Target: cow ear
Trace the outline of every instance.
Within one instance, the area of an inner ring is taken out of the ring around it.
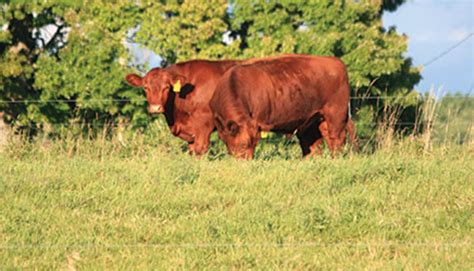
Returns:
[[[130,85],[134,87],[139,87],[143,86],[143,78],[135,74],[128,74],[125,78],[125,79],[128,83]]]
[[[177,93],[181,92],[182,88],[186,85],[188,84],[187,78],[184,76],[180,74],[178,74],[172,73],[170,79],[170,83],[172,86],[172,90]]]
[[[230,120],[230,122],[229,120],[227,124],[227,128],[229,131],[231,136],[236,136],[239,132],[239,126],[235,121]]]
[[[172,84],[174,84],[178,81],[180,81],[183,86],[185,84],[188,83],[187,77],[181,74],[173,73],[172,72],[171,77]]]
[[[185,99],[189,93],[190,94],[195,89],[194,85],[191,84],[186,76],[180,74],[172,73],[171,72],[170,78],[171,90],[176,93],[177,93],[180,98]]]

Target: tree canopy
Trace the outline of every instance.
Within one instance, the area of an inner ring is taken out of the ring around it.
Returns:
[[[353,96],[395,96],[404,98],[395,100],[404,106],[414,104],[414,86],[420,79],[420,73],[405,55],[407,48],[407,37],[382,26],[382,12],[392,11],[402,4],[404,0],[304,1],[289,0],[279,1],[250,0],[168,1],[131,1],[125,0],[103,1],[32,0],[28,1],[4,1],[0,6],[0,101],[32,101],[17,103],[0,103],[0,111],[7,122],[17,126],[32,126],[44,123],[65,123],[73,121],[115,121],[121,118],[140,126],[147,123],[149,118],[144,109],[144,97],[141,92],[126,85],[123,79],[125,74],[138,68],[131,60],[134,56],[128,44],[133,42],[151,50],[161,57],[163,66],[196,58],[222,59],[259,57],[289,53],[338,56],[347,64]],[[361,119],[372,120],[381,114],[374,108],[375,100],[354,102]]]

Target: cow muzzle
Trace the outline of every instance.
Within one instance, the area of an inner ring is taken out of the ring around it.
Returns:
[[[153,105],[149,105],[148,108],[149,113],[156,114],[163,113],[164,111],[163,106],[155,104]]]
[[[247,150],[235,152],[231,152],[231,156],[232,154],[236,159],[241,160],[249,160],[253,159],[254,153],[253,149],[249,149],[251,150]]]

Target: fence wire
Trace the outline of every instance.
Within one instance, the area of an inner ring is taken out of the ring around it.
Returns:
[[[21,104],[23,103],[28,104],[28,103],[32,104],[53,103],[88,103],[99,102],[106,103],[127,102],[144,102],[147,100],[145,99],[89,99],[85,100],[73,99],[52,99],[48,100],[9,100],[11,101],[5,100],[0,100],[0,104]]]
[[[123,123],[111,122],[74,122],[70,123],[64,122],[37,122],[33,124],[39,127],[49,126],[58,127],[76,127],[81,126],[85,128],[102,127],[122,127],[122,128],[134,126],[141,126],[143,125],[127,122]],[[381,122],[359,123],[355,123],[356,127],[375,127],[378,125],[392,126],[390,125],[399,126],[413,126],[436,125],[436,122],[419,121],[417,122],[399,122],[389,123]],[[474,121],[458,121],[455,123],[468,125],[470,124],[474,124]],[[29,126],[32,124],[24,124],[25,126]],[[21,127],[22,124],[16,124]],[[163,127],[168,126],[163,124]]]
[[[195,243],[145,244],[99,244],[95,243],[75,244],[16,244],[12,245],[4,244],[0,245],[0,250],[40,250],[63,249],[122,249],[126,248],[167,249],[198,249],[221,248],[260,248],[264,249],[277,248],[314,248],[337,247],[350,247],[359,248],[382,247],[403,247],[407,248],[430,247],[436,248],[441,247],[474,247],[470,241],[458,242],[407,242],[383,241],[381,242],[334,242],[330,243],[314,242],[292,243],[211,243]]]
[[[85,100],[79,99],[59,99],[37,100],[0,100],[0,104],[20,104],[24,103],[27,104],[56,103],[91,103],[95,102],[100,103],[109,103],[132,102],[144,102],[147,100],[144,98],[140,99],[83,99]],[[369,96],[365,97],[350,97],[350,100],[380,100],[391,99],[395,100],[412,99],[412,97],[407,97],[385,96]],[[463,99],[467,98],[463,96],[451,96],[448,98]],[[417,96],[416,99],[421,99],[424,97]]]

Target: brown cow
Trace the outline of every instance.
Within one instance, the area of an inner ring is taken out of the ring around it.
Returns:
[[[219,136],[226,144],[230,153],[238,157],[247,158],[253,158],[254,149],[259,140],[261,131],[271,131],[285,133],[297,133],[304,155],[309,154],[312,148],[324,135],[319,130],[320,123],[322,128],[327,129],[327,135],[326,140],[331,151],[339,150],[344,142],[348,118],[349,86],[345,65],[338,58],[301,55],[288,55],[280,57],[236,66],[225,73],[220,81],[210,102]]]
[[[215,86],[222,75],[230,68],[240,62],[238,61],[218,61],[195,60],[172,65],[166,68],[156,68],[151,70],[143,78],[135,74],[130,74],[126,76],[126,81],[131,85],[137,87],[144,87],[148,103],[148,111],[151,113],[164,113],[168,124],[172,133],[176,136],[188,142],[188,146],[191,153],[200,155],[206,152],[208,148],[210,135],[214,129],[213,117],[209,105],[209,100],[211,99]]]
[[[208,148],[210,134],[215,128],[209,106],[209,101],[212,96],[216,84],[221,75],[230,68],[238,64],[251,64],[260,61],[266,61],[283,57],[287,55],[257,59],[259,58],[242,61],[218,61],[196,60],[180,63],[162,69],[156,68],[147,73],[143,78],[135,74],[130,74],[126,76],[127,82],[132,86],[145,88],[148,104],[148,109],[150,113],[164,113],[168,124],[173,134],[188,142],[190,152],[198,155],[206,152]],[[314,135],[319,134],[319,139],[316,135],[315,141],[320,142],[314,146],[322,145],[322,137],[326,133],[317,131]],[[183,86],[182,91],[176,93],[173,87],[178,82]]]

